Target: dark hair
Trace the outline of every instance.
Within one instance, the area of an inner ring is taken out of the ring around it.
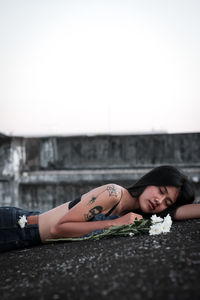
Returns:
[[[175,203],[167,209],[160,213],[156,214],[162,217],[170,213],[172,218],[175,213],[177,207],[187,204],[192,203],[195,197],[194,192],[194,188],[192,182],[190,182],[186,175],[185,175],[175,167],[167,165],[163,165],[165,166],[160,166],[153,169],[142,177],[135,183],[131,186],[127,188],[128,192],[134,197],[138,198],[142,194],[146,187],[151,185],[156,186],[172,186],[179,187],[180,189],[178,197]],[[150,215],[145,214],[145,217],[148,217]],[[139,212],[144,215],[141,211]]]

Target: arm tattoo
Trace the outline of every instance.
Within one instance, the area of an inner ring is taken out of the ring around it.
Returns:
[[[87,214],[84,214],[84,216],[87,222],[88,221],[91,219],[96,215],[102,212],[103,208],[100,206],[95,206],[97,207],[93,207],[92,210],[91,208]]]
[[[121,189],[117,187],[114,186],[116,185],[110,185],[108,186],[107,186],[105,190],[104,190],[96,196],[92,196],[87,205],[93,204],[99,196],[100,195],[106,191],[108,191],[109,195],[109,197],[114,196],[114,197],[123,196],[121,194]],[[121,197],[120,198],[121,201]]]
[[[88,205],[94,203],[98,196],[94,197],[96,196],[92,196],[92,197],[88,203]]]
[[[89,201],[87,205],[93,204],[95,202],[99,195],[100,195],[106,191],[106,189],[104,190],[96,196],[92,196],[92,197]]]

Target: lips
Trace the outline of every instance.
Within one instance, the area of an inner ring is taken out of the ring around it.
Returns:
[[[155,209],[155,206],[153,202],[149,201],[149,205],[152,211],[153,210]]]

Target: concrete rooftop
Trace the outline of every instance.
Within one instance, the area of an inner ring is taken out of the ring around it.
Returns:
[[[144,235],[129,237],[119,237],[93,241],[57,243],[4,253],[0,254],[0,300],[25,299],[35,299],[39,300],[54,299],[81,300],[96,299],[105,299],[114,300],[119,299],[142,300],[154,299],[185,300],[200,300],[200,219],[173,223],[171,232],[165,235],[153,236]]]

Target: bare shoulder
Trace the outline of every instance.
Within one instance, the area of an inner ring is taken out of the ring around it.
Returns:
[[[123,190],[124,188],[114,183],[110,183],[98,187],[90,191],[82,196],[82,200],[86,200],[85,199],[89,200],[89,203],[87,204],[91,204],[97,200],[97,198],[106,198],[112,200],[112,203],[117,202],[119,202],[121,199],[123,194]]]
[[[78,203],[68,211],[66,216],[65,218],[65,222],[74,221],[88,221],[93,218],[96,214],[103,213],[107,213],[115,204],[120,202],[122,198],[123,192],[123,188],[120,186],[114,183],[108,183],[110,184],[103,185],[93,189],[88,192],[81,197],[81,201]],[[61,222],[63,221],[62,219]]]
[[[115,200],[120,201],[123,195],[123,192],[124,188],[119,185],[112,183],[108,184],[107,184],[106,188],[108,192],[110,197],[114,198]]]

